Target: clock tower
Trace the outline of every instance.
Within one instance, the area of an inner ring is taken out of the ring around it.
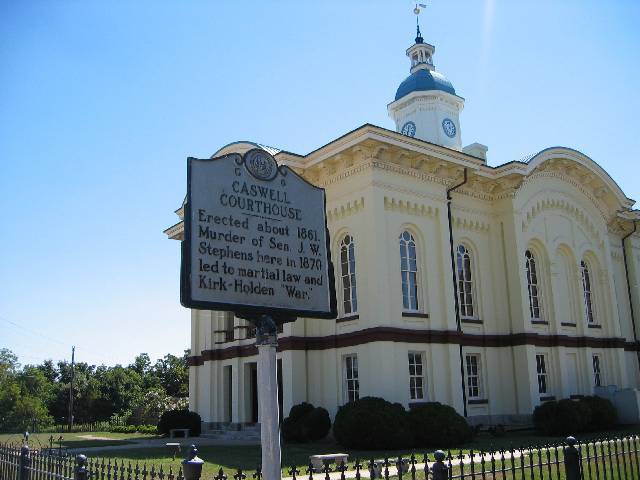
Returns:
[[[435,70],[433,62],[434,46],[424,42],[417,24],[417,34],[414,44],[406,50],[406,54],[409,58],[411,63],[410,74],[400,85],[397,90],[394,101],[388,105],[388,112],[395,122],[397,131],[405,135],[458,150],[462,149],[459,115],[464,106],[464,99],[456,94],[454,87],[445,76]],[[414,13],[419,13],[419,9],[415,8]]]

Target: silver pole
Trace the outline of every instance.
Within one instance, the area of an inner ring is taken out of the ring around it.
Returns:
[[[258,403],[262,453],[262,479],[267,480],[281,480],[281,454],[279,428],[279,418],[276,351],[277,343],[277,335],[274,322],[269,316],[263,316],[258,324],[256,340],[258,351],[257,377],[258,387]]]
[[[73,418],[73,413],[74,379],[75,374],[74,370],[75,364],[75,346],[72,346],[71,374],[69,396],[69,417],[68,421],[69,427],[69,432],[71,432],[73,428],[74,419]]]

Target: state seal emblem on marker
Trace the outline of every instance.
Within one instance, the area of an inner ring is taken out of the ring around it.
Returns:
[[[260,149],[254,149],[246,153],[245,160],[245,167],[253,177],[259,180],[268,181],[273,180],[277,174],[278,168],[274,158],[265,151]]]

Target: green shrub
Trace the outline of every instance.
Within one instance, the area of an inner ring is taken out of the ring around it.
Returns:
[[[157,428],[158,433],[163,434],[169,434],[170,429],[190,429],[190,436],[199,436],[201,431],[201,418],[197,413],[186,410],[172,410],[163,413],[160,418]]]
[[[542,404],[535,408],[533,415],[533,419],[535,428],[538,433],[546,435],[571,435],[585,431],[592,420],[592,412],[588,402],[568,399],[564,399],[559,401],[550,401]]]
[[[283,439],[287,442],[297,442],[302,443],[319,440],[325,437],[328,433],[331,427],[331,422],[327,410],[321,407],[315,407],[308,403],[304,402],[300,404],[293,406],[290,411],[289,417],[285,418],[281,428]]]
[[[153,434],[157,434],[157,427],[154,425],[114,425],[109,428],[108,431],[114,433],[130,433]]]
[[[302,418],[314,410],[314,406],[312,404],[305,402],[293,406],[290,411],[289,417],[296,421]]]
[[[307,426],[308,437],[310,441],[317,441],[322,439],[327,436],[331,427],[331,420],[328,411],[321,407],[317,407],[305,417],[305,422]]]
[[[418,405],[409,412],[410,425],[413,432],[415,446],[420,447],[449,447],[470,441],[472,438],[472,429],[463,417],[457,413],[453,407],[436,402],[430,402],[424,404]]]
[[[335,418],[333,432],[338,443],[347,448],[388,450],[407,448],[413,444],[413,435],[409,423],[409,416],[401,404],[393,404],[381,398],[371,397],[365,397],[340,407]]]
[[[546,435],[550,435],[553,433],[553,429],[556,416],[557,402],[555,401],[548,401],[539,405],[534,409],[533,416],[533,421],[535,429],[539,434]]]
[[[142,425],[138,426],[137,431],[142,434],[157,434],[158,430],[156,425]]]
[[[591,413],[590,421],[586,427],[586,431],[596,432],[611,429],[615,424],[617,420],[617,412],[614,406],[610,400],[597,396],[586,396],[579,401],[589,406]]]

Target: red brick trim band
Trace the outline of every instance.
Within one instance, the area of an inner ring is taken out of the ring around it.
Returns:
[[[549,335],[534,333],[526,333],[491,335],[468,334],[450,330],[419,330],[390,327],[374,327],[353,332],[319,337],[307,337],[287,336],[279,339],[278,351],[301,350],[324,350],[355,346],[375,342],[392,342],[434,344],[461,344],[465,346],[490,347],[508,347],[528,345],[543,347],[551,347],[560,346],[574,348],[586,347],[595,348],[616,348],[628,351],[640,351],[640,343],[626,342],[624,338],[579,337],[564,335]],[[202,351],[200,355],[188,357],[188,366],[200,366],[206,361],[223,360],[253,356],[257,354],[257,348],[253,345],[236,346]]]

